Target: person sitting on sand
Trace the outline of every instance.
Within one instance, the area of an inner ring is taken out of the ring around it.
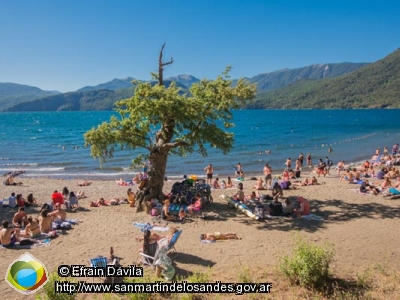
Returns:
[[[218,176],[217,178],[216,176],[215,180],[214,180],[212,185],[214,189],[220,189],[219,180]]]
[[[221,182],[220,189],[226,189],[226,184],[225,180],[222,180]]]
[[[50,216],[48,216],[48,212],[47,209],[45,209],[41,211],[41,215],[39,217],[39,224],[41,232],[46,233],[52,231],[52,222],[53,218]]]
[[[353,173],[349,170],[348,171],[347,169],[346,174],[342,175],[340,179],[340,181],[347,181],[352,182],[354,181],[354,177]]]
[[[309,215],[310,213],[310,205],[308,201],[304,198],[302,197],[298,197],[298,202],[300,207],[296,209],[294,211],[297,216],[305,215]]]
[[[67,201],[65,201],[65,205],[67,206],[67,210],[70,211],[75,208],[78,208],[79,206],[78,198],[72,190],[69,194],[69,197]]]
[[[85,181],[78,182],[77,185],[80,186],[88,186],[93,182],[89,181],[85,180]]]
[[[176,221],[176,217],[170,214],[169,210],[170,202],[168,199],[165,199],[164,202],[161,213],[161,217],[163,220],[170,221]]]
[[[187,215],[186,214],[185,210],[182,208],[179,210],[178,218],[179,216],[179,220],[183,222]]]
[[[130,187],[129,189],[128,187],[127,193],[128,199],[129,204],[130,202],[130,207],[135,207],[135,198],[136,198],[135,194]]]
[[[37,205],[36,199],[33,197],[33,193],[30,193],[27,197],[27,202],[31,205]]]
[[[64,198],[62,194],[56,190],[55,190],[51,196],[53,204],[54,207],[58,202],[60,205],[64,204]]]
[[[247,203],[251,201],[259,201],[259,197],[260,199],[258,192],[254,191],[252,191],[250,195],[247,195],[245,199],[245,203]]]
[[[26,227],[24,232],[21,232],[21,236],[23,237],[30,238],[36,238],[40,236],[41,234],[41,232],[38,218],[33,219],[32,216],[29,216],[27,220],[28,221],[28,225]]]
[[[215,233],[211,233],[201,234],[200,237],[201,240],[207,240],[211,241],[222,240],[229,240],[231,239],[238,240],[242,239],[235,233],[227,233],[213,232]]]
[[[67,187],[64,187],[62,191],[62,194],[65,200],[68,199],[69,195],[69,191]]]
[[[188,211],[190,215],[193,215],[194,211],[200,211],[202,209],[201,196],[200,194],[196,194],[195,197],[196,198],[195,202],[187,207]]]
[[[17,241],[19,241],[19,235],[20,229],[18,228],[8,228],[9,224],[9,222],[8,221],[3,221],[2,224],[3,228],[0,231],[0,240],[1,246],[2,246],[6,248],[10,248],[14,246]]]
[[[76,195],[78,199],[80,199],[87,198],[87,197],[84,192],[85,191],[78,191]]]
[[[260,177],[255,184],[254,187],[256,190],[263,190],[264,188],[263,183],[264,185],[264,183],[261,177]]]
[[[376,195],[380,194],[379,193],[379,190],[377,188],[370,184],[368,180],[364,180],[360,186],[359,192],[360,191],[362,193],[370,193]]]
[[[275,182],[273,187],[272,190],[272,197],[276,198],[277,197],[283,197],[283,190],[281,186],[278,182]]]
[[[132,182],[135,182],[133,183],[138,184],[142,181],[143,175],[144,174],[141,173],[137,174],[133,177]]]
[[[17,194],[16,199],[16,200],[18,207],[27,207],[31,206],[30,203],[25,200],[22,196],[22,194]]]
[[[310,185],[318,185],[319,184],[317,178],[314,176],[313,176],[310,181],[309,184]]]
[[[48,212],[48,216],[51,216],[55,222],[59,222],[60,223],[65,221],[67,217],[67,214],[65,210],[61,208],[61,206],[58,202],[55,206],[55,210],[53,212],[49,213]]]
[[[232,188],[233,186],[233,184],[230,176],[229,178],[228,176],[227,181],[226,188]]]
[[[382,192],[386,191],[388,189],[392,186],[391,180],[387,177],[386,176],[381,184],[381,188]]]
[[[238,183],[238,189],[237,193],[232,197],[237,201],[244,202],[245,200],[245,195],[243,191],[243,183],[239,182],[241,183]]]
[[[293,216],[295,215],[294,211],[294,207],[289,198],[286,198],[283,204],[282,205],[282,215],[285,216]]]
[[[23,227],[27,225],[27,215],[24,210],[24,207],[19,207],[18,211],[14,215],[12,222],[13,226],[18,228]]]

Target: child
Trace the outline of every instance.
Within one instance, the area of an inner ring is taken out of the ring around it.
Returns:
[[[243,190],[243,183],[239,182],[241,183],[238,183],[238,189],[237,193],[232,197],[237,201],[244,202],[245,198],[245,196]]]
[[[186,216],[186,213],[182,207],[179,212],[179,220],[183,222]]]

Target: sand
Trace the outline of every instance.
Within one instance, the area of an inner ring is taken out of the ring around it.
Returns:
[[[400,268],[400,241],[395,233],[400,225],[398,200],[392,200],[379,196],[362,195],[355,192],[357,185],[339,181],[336,175],[331,175],[319,178],[320,185],[303,187],[293,190],[285,191],[284,196],[302,196],[310,201],[313,213],[324,218],[323,222],[301,219],[271,219],[261,222],[255,221],[228,205],[219,195],[233,195],[236,190],[211,190],[215,201],[206,211],[206,219],[177,225],[183,232],[176,246],[179,256],[173,261],[178,273],[184,275],[211,267],[213,279],[225,282],[237,281],[237,272],[246,266],[253,270],[270,270],[277,266],[278,258],[290,252],[294,239],[299,236],[319,244],[327,242],[334,244],[335,256],[332,271],[338,276],[354,276],[357,271],[377,263],[385,265],[394,270]],[[136,213],[135,209],[126,204],[106,207],[90,207],[90,202],[102,197],[107,200],[113,197],[126,197],[127,186],[119,186],[113,181],[95,181],[89,186],[77,187],[78,180],[64,180],[39,178],[33,179],[20,176],[19,180],[23,181],[23,186],[2,186],[0,197],[8,197],[12,192],[22,193],[25,198],[31,191],[40,204],[49,201],[53,190],[61,190],[65,186],[76,192],[82,190],[88,197],[80,201],[82,209],[67,216],[83,221],[52,241],[49,247],[34,248],[27,251],[45,264],[49,271],[55,271],[60,264],[75,265],[79,264],[88,266],[88,260],[98,255],[108,256],[110,245],[114,248],[116,255],[122,258],[121,265],[129,265],[137,262],[140,243],[135,241],[135,237],[143,236],[140,230],[132,225],[133,222],[151,222],[154,218],[144,212]],[[17,299],[21,297],[5,281],[3,276],[10,263],[16,259],[27,250],[12,250],[0,249],[0,269],[2,273],[0,281],[0,298],[5,299]],[[242,240],[206,244],[199,241],[199,234],[215,231],[224,232],[234,232],[241,236]],[[1,219],[11,220],[14,211],[9,208],[0,208]],[[245,180],[244,185],[246,194],[250,194],[255,181]],[[37,215],[39,207],[25,209],[28,215]],[[166,182],[163,192],[168,192],[173,182]],[[372,182],[380,183],[379,179]],[[267,190],[259,193],[269,193]]]

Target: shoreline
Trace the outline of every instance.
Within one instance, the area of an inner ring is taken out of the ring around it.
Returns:
[[[175,247],[180,255],[172,261],[179,275],[184,276],[197,272],[212,272],[211,281],[240,282],[237,275],[245,269],[255,270],[261,266],[265,270],[271,270],[276,267],[280,256],[291,253],[294,239],[299,236],[319,245],[329,242],[334,246],[335,254],[332,272],[337,276],[355,277],[366,268],[378,264],[388,266],[386,271],[400,269],[400,242],[388,228],[398,228],[400,224],[399,213],[399,202],[380,196],[362,195],[354,191],[355,185],[342,182],[332,175],[321,179],[321,184],[284,191],[284,197],[295,197],[302,196],[310,201],[312,213],[322,217],[324,221],[316,221],[299,218],[268,219],[258,223],[230,206],[220,197],[224,195],[231,196],[236,193],[236,189],[212,190],[213,204],[204,210],[206,218],[201,220],[188,220],[184,223],[171,223],[167,226],[176,226],[184,230]],[[27,251],[42,262],[49,272],[53,272],[60,264],[88,266],[88,260],[99,255],[107,256],[112,245],[117,256],[122,257],[121,264],[125,266],[137,263],[139,244],[134,238],[143,236],[139,229],[133,226],[133,222],[152,223],[155,218],[143,212],[137,213],[135,209],[126,204],[114,206],[90,207],[90,202],[103,197],[108,200],[114,197],[126,197],[127,189],[132,188],[135,192],[138,185],[131,186],[118,186],[114,180],[94,180],[90,186],[76,187],[76,180],[37,178],[25,178],[22,186],[3,186],[0,197],[8,197],[12,192],[22,193],[25,198],[28,193],[33,193],[39,204],[50,201],[52,192],[67,187],[71,191],[84,191],[87,198],[78,201],[83,208],[66,216],[81,221],[52,241],[49,247],[16,250],[0,249],[2,256],[0,268],[6,270],[11,262]],[[243,240],[206,244],[199,241],[198,235],[216,231],[224,233],[233,232],[241,236]],[[5,299],[15,298],[15,291],[3,281],[0,290],[0,295]],[[0,207],[0,219],[11,219],[16,210]],[[255,182],[246,178],[243,183],[245,195],[250,194]],[[25,209],[28,215],[37,216],[41,205]],[[164,193],[169,192],[174,181],[166,181],[163,189]],[[154,274],[151,270],[146,269],[144,274]],[[259,193],[271,193],[268,189]],[[283,283],[273,282],[277,287]]]

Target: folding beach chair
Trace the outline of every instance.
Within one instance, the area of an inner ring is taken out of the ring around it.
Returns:
[[[154,255],[149,255],[142,252],[138,253],[141,257],[140,262],[144,265],[155,267],[155,263],[162,253],[166,254],[169,250],[168,245],[169,245],[168,238],[166,237],[161,239],[156,243],[150,244],[151,246],[150,247],[149,252],[154,251]]]
[[[167,252],[171,250],[173,250],[175,253],[173,257],[174,260],[178,255],[179,254],[176,250],[175,248],[175,244],[176,244],[182,232],[182,230],[178,230],[180,231],[175,232],[170,241],[168,245],[167,246]]]
[[[106,270],[108,265],[117,265],[118,263],[118,259],[116,258],[115,257],[113,261],[109,261],[106,257],[102,256],[100,256],[90,259],[89,260],[90,267],[97,268],[103,268]],[[114,283],[114,277],[112,277],[112,283]],[[108,277],[99,277],[102,278],[104,280]],[[94,282],[94,278],[93,276],[93,280]]]

